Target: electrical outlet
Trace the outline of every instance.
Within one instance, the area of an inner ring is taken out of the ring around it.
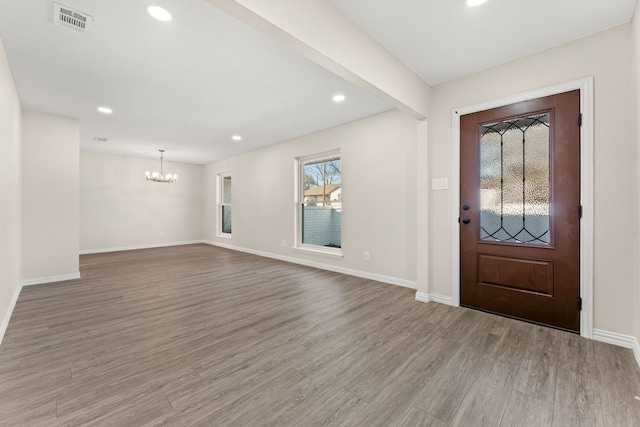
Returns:
[[[286,245],[285,240],[282,240],[282,247],[285,247]]]
[[[160,237],[164,237],[165,235],[165,233],[164,232],[160,232]]]
[[[364,254],[364,260],[366,261],[370,261],[370,253],[369,251],[365,251]]]

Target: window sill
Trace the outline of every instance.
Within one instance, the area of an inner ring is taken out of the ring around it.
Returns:
[[[232,239],[232,234],[217,234],[216,237],[228,239]]]
[[[327,248],[318,246],[304,245],[299,246],[294,246],[293,249],[297,250],[302,252],[311,253],[333,257],[338,258],[343,258],[344,256],[341,248]]]

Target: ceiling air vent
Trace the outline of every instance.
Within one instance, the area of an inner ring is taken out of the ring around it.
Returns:
[[[60,26],[72,29],[84,34],[90,34],[93,18],[86,14],[57,3],[54,3],[54,24]]]

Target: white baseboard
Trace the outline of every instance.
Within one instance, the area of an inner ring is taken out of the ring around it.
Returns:
[[[75,273],[65,274],[61,275],[47,276],[29,279],[22,279],[14,291],[13,295],[8,308],[4,315],[0,324],[0,346],[3,340],[16,304],[23,287],[48,283],[79,279],[81,276],[79,271]]]
[[[56,282],[71,280],[80,279],[81,277],[80,272],[58,275],[38,277],[39,278],[23,279],[21,282],[22,287]]]
[[[264,257],[311,267],[334,272],[372,280],[385,283],[412,289],[418,288],[416,282],[373,273],[336,266],[297,258],[289,257],[271,253],[254,250],[217,242],[205,240],[203,243],[228,249]]]
[[[638,341],[635,337],[596,329],[593,329],[593,339],[599,341],[615,345],[626,348],[632,349],[637,363],[640,367],[640,345]]]
[[[149,244],[118,247],[95,249],[80,250],[80,255],[103,253],[112,252],[146,249],[165,247],[175,246],[204,243],[204,240],[193,240],[191,241],[184,241],[164,243]]]
[[[19,283],[15,290],[11,300],[8,308],[4,315],[0,324],[0,346],[2,342],[7,329],[9,324],[9,322],[16,304],[22,289],[22,287]]]
[[[451,297],[433,293],[416,292],[415,300],[423,302],[435,302],[444,304],[452,306],[453,302]]]
[[[593,331],[593,338],[594,340],[631,349],[633,352],[637,363],[640,367],[640,345],[636,337],[595,329]],[[423,302],[438,302],[443,304],[452,305],[452,298],[446,296],[430,293],[416,292],[415,300]]]

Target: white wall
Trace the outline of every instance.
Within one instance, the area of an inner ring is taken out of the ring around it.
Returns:
[[[429,122],[429,160],[420,159],[421,167],[429,167],[429,178],[452,177],[452,142],[451,115],[454,108],[468,106],[589,76],[594,76],[595,92],[595,239],[594,262],[594,328],[627,335],[634,335],[634,236],[630,222],[634,211],[633,177],[636,165],[633,155],[631,100],[630,53],[630,25],[626,24],[492,69],[434,87]],[[451,212],[451,191],[430,191],[428,242],[429,253],[428,284],[420,281],[418,291],[450,295],[450,255],[452,240],[451,220],[458,212]],[[425,196],[421,194],[419,203],[423,204]]]
[[[384,276],[416,283],[416,142],[418,122],[399,112],[395,111],[371,117],[342,126],[272,146],[205,166],[204,181],[205,239],[240,248]],[[343,259],[301,252],[292,248],[294,236],[294,158],[327,151],[341,148],[343,197],[342,230]],[[233,236],[231,240],[216,236],[216,175],[223,172],[232,172]],[[371,261],[364,261],[364,251],[370,251]],[[286,247],[281,246],[284,239]]]
[[[634,169],[635,175],[634,182],[634,203],[635,211],[633,217],[633,228],[635,243],[635,248],[633,256],[633,263],[635,267],[634,285],[635,299],[635,335],[636,340],[640,341],[640,171],[638,170],[640,165],[640,134],[640,25],[639,6],[637,5],[631,25],[631,32],[632,86],[633,90],[632,94],[633,110],[632,122],[633,128],[633,137],[635,153],[634,158]]]
[[[164,172],[177,173],[179,177],[178,182],[171,184],[146,181],[144,177],[145,171],[159,171],[160,162],[159,157],[155,160],[130,157],[107,155],[83,151],[80,154],[80,251],[87,252],[135,247],[156,246],[198,240],[202,240],[202,187],[202,178],[203,166],[164,161]]]
[[[20,289],[21,271],[21,196],[20,192],[21,178],[21,108],[7,59],[2,41],[0,39],[0,323],[0,343],[8,324],[9,318]]]
[[[79,140],[78,121],[75,119],[25,110],[22,114],[22,194],[23,280],[29,281],[79,274],[78,252],[79,248],[78,213],[78,172]]]

